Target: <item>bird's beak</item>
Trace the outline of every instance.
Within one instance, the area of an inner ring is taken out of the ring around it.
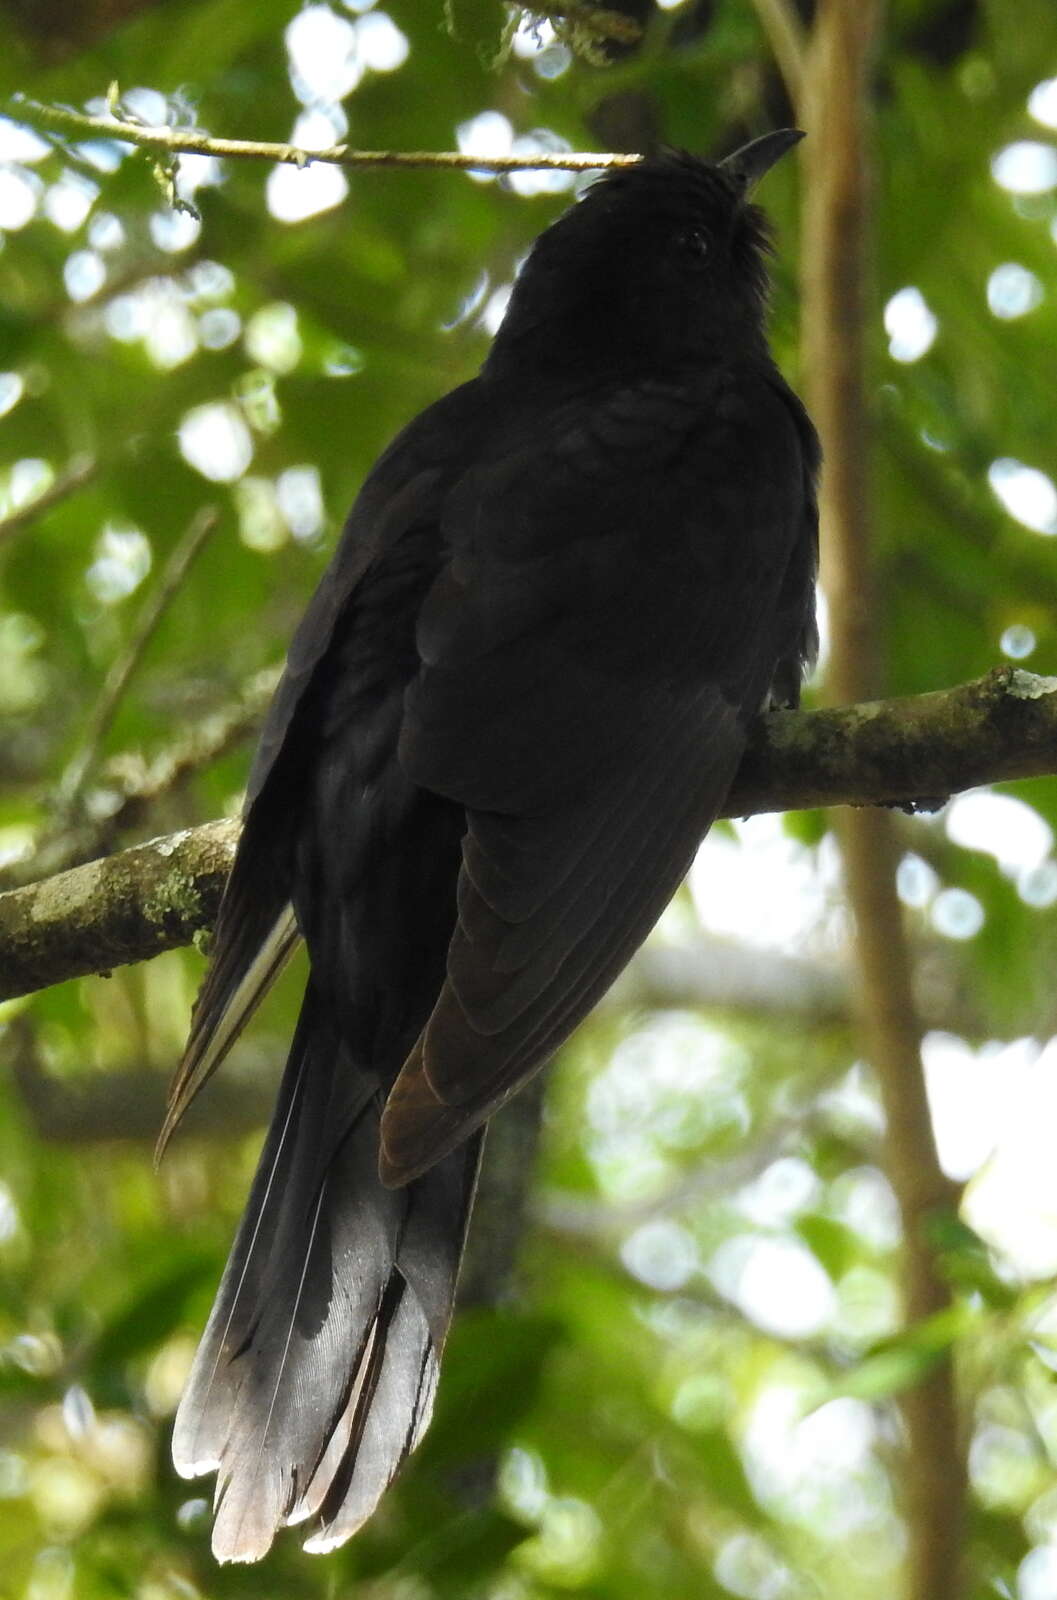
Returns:
[[[780,158],[806,135],[799,129],[781,129],[769,133],[743,146],[720,162],[719,167],[744,186],[746,192],[750,191]]]

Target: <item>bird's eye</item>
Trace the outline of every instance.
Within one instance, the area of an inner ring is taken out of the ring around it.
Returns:
[[[708,252],[708,238],[701,228],[693,228],[684,231],[678,237],[677,241],[680,251],[688,265],[695,266],[703,265]]]

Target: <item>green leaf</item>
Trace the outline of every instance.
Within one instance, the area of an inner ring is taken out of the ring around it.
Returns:
[[[822,1266],[832,1281],[836,1282],[863,1257],[862,1239],[845,1225],[829,1217],[813,1213],[798,1218],[794,1229]]]
[[[814,1397],[811,1410],[838,1396],[851,1396],[867,1400],[878,1400],[893,1397],[921,1381],[979,1319],[965,1304],[955,1304],[917,1324],[905,1332],[879,1343],[862,1361],[827,1387],[822,1395]]]
[[[216,1273],[216,1260],[211,1254],[177,1249],[160,1271],[146,1278],[103,1327],[94,1343],[89,1360],[89,1370],[102,1379],[137,1356],[158,1346],[184,1322],[188,1305],[203,1283]]]

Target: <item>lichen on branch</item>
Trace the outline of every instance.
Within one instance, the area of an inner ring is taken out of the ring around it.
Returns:
[[[937,805],[950,794],[981,783],[1057,773],[1057,680],[1006,667],[948,691],[819,711],[770,713],[759,718],[724,811],[729,817],[837,805]],[[212,925],[238,838],[239,824],[234,820],[209,822],[0,894],[0,1000],[10,999],[56,983],[148,958],[187,943]]]

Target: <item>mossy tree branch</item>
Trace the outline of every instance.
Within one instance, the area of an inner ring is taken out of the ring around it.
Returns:
[[[803,713],[774,712],[759,719],[724,813],[731,816],[833,805],[937,805],[948,795],[980,783],[1057,773],[1057,680],[1002,667],[983,678],[945,692]],[[188,943],[212,924],[240,831],[237,820],[210,822],[0,894],[0,1000],[13,998],[65,980],[147,958]]]

